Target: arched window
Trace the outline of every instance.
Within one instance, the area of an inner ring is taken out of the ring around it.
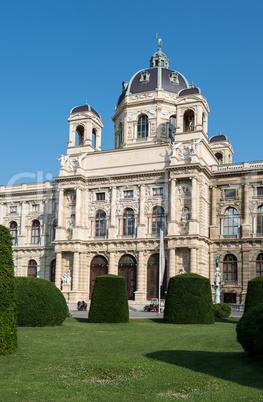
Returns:
[[[28,263],[28,276],[31,277],[37,277],[37,264],[35,260],[30,260]]]
[[[123,130],[122,123],[120,123],[118,127],[118,130],[116,134],[116,147],[118,148],[122,145],[123,141]]]
[[[193,131],[194,131],[195,119],[194,111],[190,110],[187,110],[184,114],[184,132]]]
[[[258,208],[257,213],[257,232],[258,234],[262,234],[263,232],[263,206],[262,206]]]
[[[174,137],[176,130],[176,115],[172,115],[174,116],[170,116],[169,121],[169,132],[168,134],[170,139],[174,139]]]
[[[237,280],[237,259],[234,255],[230,254],[228,254],[224,257],[223,266],[223,270],[224,280],[226,281]]]
[[[238,218],[236,209],[231,207],[226,209],[224,217],[224,235],[237,235],[238,233]]]
[[[136,290],[136,274],[137,266],[135,258],[131,255],[126,255],[122,256],[119,262],[118,269],[118,275],[124,277],[126,282],[128,297],[129,300],[134,299],[134,293]]]
[[[137,138],[144,138],[148,137],[148,116],[143,114],[139,117],[137,127]]]
[[[92,147],[96,148],[96,129],[93,129],[92,132]]]
[[[223,157],[222,153],[219,152],[215,154],[215,155],[218,160],[219,164],[223,164]]]
[[[50,281],[53,283],[55,283],[55,279],[56,267],[56,261],[54,258],[51,262],[50,267]]]
[[[259,277],[257,276],[262,276],[263,274],[263,253],[260,253],[257,258],[256,261],[256,276]]]
[[[38,220],[34,220],[32,224],[31,237],[31,243],[34,244],[39,244],[40,242],[40,222]]]
[[[99,210],[96,212],[95,219],[95,236],[97,237],[102,236],[106,236],[106,214],[103,210]]]
[[[155,206],[153,209],[152,216],[152,234],[159,234],[161,228],[164,232],[165,224],[165,218],[164,211],[163,207],[159,206]]]
[[[80,125],[80,126],[77,127],[76,132],[76,137],[75,142],[76,146],[83,146],[84,144],[84,127]]]
[[[17,245],[17,238],[18,232],[17,223],[14,221],[13,220],[10,224],[9,228],[11,237],[12,237],[12,243],[13,245]]]
[[[134,235],[135,229],[135,225],[134,210],[130,208],[126,208],[124,211],[123,218],[123,235]]]
[[[90,270],[90,299],[91,297],[95,282],[97,276],[106,275],[108,272],[108,263],[105,257],[101,256],[102,255],[98,255],[92,260]]]

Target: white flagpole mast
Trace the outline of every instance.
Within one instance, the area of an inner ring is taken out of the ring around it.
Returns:
[[[164,240],[163,231],[164,230],[160,229],[160,241],[159,260],[159,300],[158,309],[158,313],[160,313],[160,308],[161,292],[161,288],[163,280],[165,266],[164,247]]]

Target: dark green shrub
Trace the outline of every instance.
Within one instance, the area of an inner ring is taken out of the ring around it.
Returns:
[[[47,280],[33,277],[15,277],[15,289],[17,300],[17,310],[18,308],[17,322],[19,326],[32,327],[39,327],[61,325],[68,315],[68,307],[65,299],[62,293],[54,284]]]
[[[230,316],[231,312],[231,308],[227,304],[221,303],[219,304],[214,304],[213,306],[215,317],[220,318],[228,318]]]
[[[16,302],[14,290],[14,270],[12,256],[12,248],[10,232],[6,227],[0,225],[0,354],[5,355],[13,352],[17,345],[17,333],[16,310]]]
[[[98,276],[95,281],[94,289],[93,289],[90,308],[88,321],[94,323],[100,323],[104,322],[108,323],[112,323],[129,322],[129,316],[128,299],[125,278],[118,276],[109,274],[109,275]]]
[[[213,324],[215,320],[212,301],[211,288],[209,279],[193,273],[179,275],[171,278],[170,277],[165,305],[164,316],[165,323],[184,324]]]
[[[247,312],[249,308],[256,306],[261,303],[263,303],[263,276],[260,276],[248,281],[248,285],[245,302],[245,312]]]
[[[237,336],[237,340],[248,354],[259,357],[259,358],[263,358],[263,302],[255,307],[251,307],[247,312],[245,312],[239,321],[236,328]]]

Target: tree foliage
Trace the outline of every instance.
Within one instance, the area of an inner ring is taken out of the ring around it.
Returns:
[[[209,279],[193,273],[189,273],[170,278],[165,305],[164,316],[165,323],[184,324],[213,324],[215,320],[212,301],[211,288]]]
[[[12,248],[10,232],[6,227],[0,225],[0,354],[5,355],[13,352],[17,345],[17,337],[16,302],[14,291],[14,269],[12,257]]]
[[[256,356],[263,359],[263,302],[254,307],[250,307],[243,315],[239,321],[236,328],[237,335],[237,339],[247,353],[253,356]]]
[[[18,312],[17,321],[19,326],[32,327],[39,327],[61,325],[69,313],[66,301],[62,293],[54,284],[47,280],[33,277],[15,277],[15,289],[18,305]]]
[[[113,323],[128,322],[129,318],[128,299],[125,278],[118,276],[109,274],[107,275],[99,276],[96,278],[94,288],[92,293],[91,304],[89,312],[89,316],[88,321],[94,323],[102,322],[106,323]]]
[[[245,302],[245,312],[247,312],[251,307],[255,307],[259,304],[263,303],[263,276],[260,276],[248,281],[248,285]]]

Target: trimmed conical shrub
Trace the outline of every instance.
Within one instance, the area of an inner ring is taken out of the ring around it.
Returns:
[[[18,305],[17,321],[18,326],[33,327],[39,327],[61,325],[69,313],[66,301],[62,293],[54,284],[47,280],[33,277],[15,277],[15,289]]]
[[[236,328],[237,336],[237,340],[242,346],[247,353],[251,355],[256,357],[263,358],[263,302],[254,307],[250,307],[248,311],[244,313],[238,323]]]
[[[246,312],[252,307],[254,307],[262,303],[263,303],[263,276],[260,276],[248,281],[248,285],[245,302],[245,312]]]
[[[165,323],[184,324],[213,324],[215,320],[212,300],[210,280],[202,276],[192,273],[180,275],[170,278],[165,305],[164,316]]]
[[[10,232],[6,227],[0,225],[0,354],[5,355],[13,352],[17,345],[17,331],[16,308],[16,302],[14,290],[14,269],[12,257],[12,248]]]
[[[95,281],[94,289],[93,289],[90,308],[88,321],[92,323],[119,323],[128,322],[129,318],[128,299],[125,278],[118,276],[109,274],[109,275],[98,276]]]

